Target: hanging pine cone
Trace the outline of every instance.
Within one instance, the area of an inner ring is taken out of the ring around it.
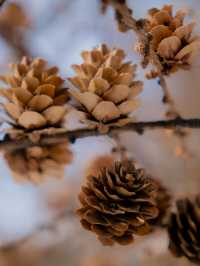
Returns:
[[[163,185],[159,180],[155,179],[152,178],[152,181],[157,188],[156,199],[155,197],[157,207],[159,211],[159,212],[158,216],[154,219],[150,220],[150,224],[157,227],[158,226],[165,226],[167,222],[169,211],[169,210],[171,206],[171,196],[168,190]]]
[[[200,228],[200,196],[198,196],[192,201],[188,199],[178,200],[176,206],[177,204],[177,213],[172,213],[170,221],[168,228],[169,237],[170,237],[169,249],[175,256],[180,257],[184,256],[188,258],[192,263],[200,264],[200,236],[199,232]]]
[[[151,49],[155,52],[160,63],[162,68],[162,72],[166,75],[176,71],[180,68],[184,69],[188,69],[190,67],[193,58],[196,51],[200,49],[200,38],[197,36],[192,36],[193,29],[195,25],[195,23],[184,25],[183,21],[186,14],[184,10],[178,10],[173,17],[172,7],[171,5],[167,5],[160,9],[154,8],[149,11],[148,27],[146,28],[147,32],[151,35],[151,39],[150,43]],[[153,59],[149,58],[151,62],[156,64]],[[138,51],[144,54],[144,51]],[[147,47],[144,44],[143,47]],[[139,46],[142,47],[142,44]]]
[[[125,56],[124,51],[120,49],[116,49],[110,50],[106,45],[102,45],[98,48],[94,48],[91,52],[87,51],[82,51],[83,64],[79,65],[73,65],[73,69],[76,71],[77,75],[69,79],[77,89],[75,90],[70,90],[71,95],[78,101],[80,105],[78,108],[84,112],[86,123],[99,127],[103,126],[108,129],[111,125],[121,126],[133,120],[128,115],[139,107],[139,101],[135,97],[142,91],[142,82],[138,81],[133,81],[136,69],[136,65],[133,65],[129,62],[124,63],[122,62]]]
[[[7,75],[1,76],[1,79],[8,87],[0,90],[1,95],[6,98],[7,101],[3,104],[4,109],[10,118],[9,120],[13,126],[13,130],[16,129],[22,132],[29,132],[38,129],[45,129],[49,127],[60,127],[66,111],[66,107],[64,105],[68,99],[67,89],[62,87],[64,81],[61,78],[58,74],[58,68],[56,67],[47,68],[47,63],[42,59],[29,60],[28,58],[24,57],[19,64],[13,64],[12,67],[13,72],[12,75]]]
[[[122,245],[126,245],[133,242],[133,235],[143,235],[148,234],[151,230],[149,224],[149,220],[154,219],[158,214],[158,210],[155,201],[155,188],[151,180],[147,177],[142,169],[136,169],[133,164],[129,163],[124,164],[119,162],[114,165],[112,170],[105,168],[100,172],[98,176],[88,176],[87,181],[87,185],[82,187],[82,191],[79,196],[82,207],[77,212],[81,219],[81,223],[85,229],[89,230],[97,234],[99,240],[105,245],[112,245],[116,242]]]
[[[31,181],[37,183],[41,182],[50,177],[61,178],[64,176],[64,167],[71,162],[72,158],[72,154],[68,147],[68,142],[63,143],[55,144],[45,146],[35,146],[27,148],[11,151],[5,153],[5,158],[13,174],[17,180],[22,181]]]

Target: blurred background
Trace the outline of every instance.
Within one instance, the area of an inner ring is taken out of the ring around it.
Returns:
[[[149,236],[138,239],[131,245],[127,247],[104,247],[99,243],[94,235],[82,229],[74,212],[78,204],[77,196],[81,185],[84,181],[84,175],[88,166],[97,156],[109,154],[114,144],[109,137],[92,137],[78,140],[71,146],[74,156],[72,163],[65,170],[65,178],[61,180],[49,179],[37,186],[27,182],[19,183],[15,181],[8,166],[2,156],[0,163],[1,172],[0,181],[0,266],[65,266],[122,266],[191,265],[184,259],[174,259],[167,250],[168,242],[166,233],[158,230]],[[121,47],[126,51],[127,57],[137,63],[141,62],[139,56],[134,53],[133,48],[136,37],[132,32],[124,33],[118,32],[112,11],[109,7],[105,15],[100,14],[100,0],[17,0],[7,0],[0,11],[0,73],[8,72],[8,63],[18,61],[24,54],[35,57],[43,57],[51,64],[59,66],[63,77],[69,77],[73,73],[69,65],[81,62],[80,52],[85,49],[89,50],[102,43],[106,43],[113,47]],[[192,130],[185,140],[185,145],[188,150],[189,156],[180,156],[175,149],[179,143],[178,139],[163,130],[149,130],[140,136],[135,133],[121,133],[121,140],[133,156],[148,172],[162,180],[165,185],[176,198],[199,192],[200,166],[200,131]],[[199,102],[200,92],[199,57],[197,57],[190,72],[180,71],[175,75],[167,79],[172,94],[180,112],[185,118],[200,117],[200,107]],[[163,118],[166,110],[161,101],[162,97],[162,91],[155,80],[145,82],[142,96],[142,106],[136,113],[138,120],[154,120]],[[200,29],[200,0],[194,0],[150,0],[146,1],[134,0],[129,0],[128,4],[134,11],[134,15],[139,18],[146,14],[147,9],[154,7],[160,7],[164,4],[173,4],[175,9],[183,6],[189,10],[188,18],[199,22],[196,28],[197,33]],[[138,79],[144,79],[144,71],[138,66]],[[10,6],[13,2],[16,6]]]

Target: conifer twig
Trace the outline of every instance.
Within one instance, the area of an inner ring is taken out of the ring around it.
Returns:
[[[175,118],[177,119],[167,120],[148,121],[142,122],[132,122],[122,127],[112,127],[109,132],[104,132],[106,133],[101,132],[97,129],[88,129],[88,128],[72,130],[71,131],[67,130],[63,133],[52,135],[45,135],[41,136],[40,140],[37,145],[46,145],[50,144],[59,143],[67,139],[68,139],[72,142],[78,138],[82,138],[92,136],[97,136],[122,131],[134,131],[141,134],[147,129],[178,128],[176,127],[187,128],[193,128],[200,129],[200,118],[187,119],[179,118]],[[0,150],[12,150],[24,148],[36,145],[28,137],[19,140],[5,139],[0,142]]]
[[[7,1],[5,0],[0,0],[0,7],[4,6],[2,5]]]
[[[181,117],[181,116],[177,110],[173,99],[171,95],[168,87],[167,84],[165,77],[162,75],[160,75],[159,80],[159,84],[163,91],[163,98],[162,102],[169,105],[169,109],[170,113],[172,113],[177,117]]]

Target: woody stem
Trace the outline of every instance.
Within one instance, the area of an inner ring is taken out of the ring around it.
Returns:
[[[2,5],[7,1],[5,0],[0,0],[0,7],[4,6]]]
[[[132,122],[122,127],[118,127],[114,126],[110,128],[109,132],[101,132],[97,129],[89,129],[87,128],[83,129],[79,129],[68,131],[67,130],[63,133],[56,134],[51,136],[47,136],[45,135],[41,137],[37,145],[45,145],[59,143],[67,139],[68,139],[72,142],[79,138],[87,137],[92,136],[97,136],[122,131],[134,131],[142,135],[145,129],[174,128],[178,127],[185,128],[200,128],[200,118],[185,119],[181,118],[175,118],[177,119],[167,120],[148,121],[142,122]],[[18,149],[25,148],[36,145],[27,137],[19,140],[5,139],[0,142],[0,150],[13,150]]]
[[[181,117],[179,113],[176,108],[174,101],[171,95],[168,87],[167,84],[166,80],[163,75],[160,75],[159,80],[159,84],[161,87],[163,91],[163,103],[169,105],[169,111],[173,113],[174,114],[176,114],[176,116]]]

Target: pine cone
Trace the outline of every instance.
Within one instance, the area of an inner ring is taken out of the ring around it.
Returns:
[[[167,217],[171,206],[171,196],[168,191],[163,185],[160,181],[152,178],[152,181],[157,188],[156,199],[155,197],[157,207],[159,211],[159,212],[158,216],[154,219],[150,220],[150,224],[154,226],[165,226],[167,221]]]
[[[142,169],[136,169],[134,165],[126,162],[125,165],[119,162],[114,165],[112,170],[105,168],[100,172],[98,176],[88,176],[87,181],[87,185],[82,187],[82,191],[79,196],[80,201],[83,205],[77,212],[81,219],[81,223],[85,229],[89,230],[97,234],[99,240],[105,245],[112,245],[116,242],[122,245],[125,245],[133,242],[133,234],[140,235],[148,234],[151,230],[148,222],[150,219],[154,219],[158,214],[158,210],[155,203],[155,189],[150,179],[147,177]]]
[[[196,36],[192,36],[193,29],[195,25],[195,23],[184,25],[183,21],[186,14],[184,10],[178,10],[176,14],[173,17],[172,10],[172,5],[168,5],[160,9],[152,8],[154,9],[149,10],[149,15],[147,31],[151,36],[151,49],[155,52],[162,67],[162,72],[167,75],[176,71],[180,68],[184,69],[188,69],[192,63],[192,59],[196,51],[200,49],[200,38]],[[143,44],[144,48],[146,46]],[[141,53],[145,52],[140,51]]]
[[[169,237],[170,237],[169,249],[175,256],[179,257],[183,256],[187,257],[190,261],[200,265],[200,237],[199,233],[200,223],[200,195],[193,201],[187,199],[177,200],[177,213],[172,213],[170,221],[168,228]]]
[[[68,143],[66,142],[64,143],[54,144],[46,146],[35,146],[24,149],[17,150],[10,152],[6,152],[4,156],[9,166],[17,180],[22,181],[26,181],[26,180],[38,183],[50,177],[62,178],[64,175],[64,169],[65,165],[70,163],[72,159],[72,154],[68,147]]]
[[[12,67],[13,73],[10,77],[9,75],[1,76],[1,80],[5,82],[9,87],[0,90],[1,95],[7,99],[7,102],[2,105],[12,121],[13,129],[22,129],[24,132],[37,129],[43,129],[49,127],[59,127],[66,111],[66,107],[64,105],[68,99],[67,89],[62,87],[64,81],[58,75],[58,68],[56,67],[46,68],[46,61],[41,59],[28,60],[25,56],[19,64],[13,64]]]
[[[129,62],[121,63],[125,56],[124,51],[120,49],[115,49],[111,50],[105,45],[103,45],[98,48],[93,49],[91,52],[87,51],[82,51],[82,56],[84,63],[80,65],[73,65],[73,68],[78,75],[69,79],[78,90],[70,90],[71,95],[81,104],[80,108],[83,112],[85,116],[85,122],[98,127],[104,126],[108,128],[113,125],[117,126],[121,126],[129,122],[132,119],[127,115],[139,108],[139,101],[135,97],[142,91],[142,82],[138,81],[133,81],[133,77],[135,76],[136,65],[133,65]]]

